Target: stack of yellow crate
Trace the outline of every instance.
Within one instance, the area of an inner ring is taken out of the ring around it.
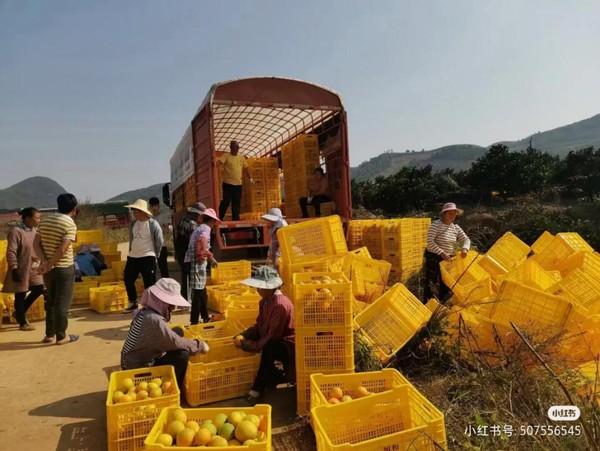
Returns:
[[[269,208],[280,207],[281,203],[281,195],[279,183],[279,173],[278,162],[276,158],[261,158],[259,159],[247,159],[248,173],[253,182],[245,175],[243,180],[241,213],[246,214],[264,214]]]
[[[401,219],[384,221],[380,229],[381,235],[382,253],[381,258],[391,263],[392,267],[390,274],[390,280],[393,282],[405,282],[411,277],[420,271],[423,265],[424,252],[426,247],[427,235],[431,222],[430,218],[405,218]]]
[[[283,169],[286,207],[286,215],[289,217],[302,217],[299,201],[300,198],[308,196],[308,186],[309,180],[315,169],[320,166],[320,157],[318,140],[318,136],[314,134],[300,135],[282,147],[282,165]]]
[[[352,317],[352,286],[343,273],[339,272],[295,273],[293,282],[294,298],[295,350],[297,397],[297,414],[302,415],[308,414],[310,409],[310,376],[315,373],[330,374],[340,374],[354,372],[354,355]]]
[[[0,283],[3,283],[5,279],[7,270],[6,254],[7,248],[7,240],[0,240]]]

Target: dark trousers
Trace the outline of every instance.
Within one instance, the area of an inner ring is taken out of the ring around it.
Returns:
[[[27,322],[26,317],[26,313],[31,306],[37,298],[43,294],[44,290],[44,285],[37,285],[29,287],[30,290],[29,293],[25,292],[15,293],[15,315],[16,319],[20,326],[24,326]]]
[[[254,383],[251,389],[262,393],[266,388],[274,387],[279,383],[289,380],[289,376],[293,376],[294,348],[294,344],[283,340],[269,341],[262,350],[259,369]],[[275,361],[282,362],[285,371],[283,372],[275,366]]]
[[[188,300],[188,290],[190,270],[190,263],[180,262],[179,264],[181,271],[181,279],[180,284],[181,288],[180,290],[181,296]]]
[[[168,255],[167,247],[165,245],[161,250],[160,256],[159,256],[157,261],[159,270],[160,272],[161,278],[168,278],[169,276],[168,263],[167,261]]]
[[[135,304],[137,301],[137,294],[135,284],[136,280],[141,273],[143,279],[144,287],[148,288],[156,282],[156,258],[151,256],[138,258],[130,257],[128,256],[124,271],[124,281],[128,297],[130,303]]]
[[[68,313],[73,297],[73,289],[75,277],[75,272],[74,265],[66,268],[55,268],[44,275],[44,279],[47,290],[45,299],[46,321],[46,337],[55,337],[58,342],[66,337],[66,331],[68,324]]]
[[[196,289],[192,290],[192,298],[190,318],[191,325],[198,324],[200,315],[205,323],[209,321],[209,317],[207,303],[207,293],[206,288],[202,289]]]
[[[166,352],[166,354],[155,360],[153,366],[172,365],[174,369],[178,386],[183,395],[184,379],[188,364],[190,355],[187,350],[178,349]]]
[[[308,209],[308,205],[312,205],[315,209],[316,217],[320,217],[321,213],[320,208],[321,203],[323,203],[331,201],[330,197],[325,195],[316,195],[312,197],[311,202],[308,202],[308,197],[302,197],[299,201],[302,212],[304,218],[309,218]]]
[[[220,219],[224,218],[230,203],[232,208],[232,220],[239,220],[240,212],[242,189],[242,185],[232,185],[225,183],[222,184],[223,197],[220,203],[219,210],[219,215]]]
[[[425,253],[425,267],[426,277],[424,291],[424,297],[423,302],[425,303],[437,294],[437,300],[444,304],[451,296],[451,291],[443,282],[440,269],[440,262],[443,261],[442,257],[437,254],[427,251]]]

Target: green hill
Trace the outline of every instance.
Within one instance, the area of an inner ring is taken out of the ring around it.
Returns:
[[[56,199],[58,195],[66,192],[65,188],[53,180],[46,177],[37,176],[26,179],[0,191],[0,209],[19,209],[31,206],[38,208],[43,208],[56,207]]]
[[[143,188],[133,190],[122,193],[107,200],[106,202],[120,201],[133,202],[137,199],[142,199],[147,200],[152,197],[156,197],[162,201],[162,188],[165,183],[159,183]]]

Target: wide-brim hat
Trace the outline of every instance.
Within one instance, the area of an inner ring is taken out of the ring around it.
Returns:
[[[269,221],[276,222],[284,218],[280,208],[271,208],[267,213],[261,216],[261,218]]]
[[[206,207],[203,203],[199,202],[197,202],[187,208],[187,212],[198,214],[203,214],[206,209]]]
[[[190,306],[189,302],[180,295],[180,284],[175,280],[171,278],[161,278],[153,285],[148,290],[150,293],[165,303],[176,306],[186,307]]]
[[[441,210],[440,214],[442,214],[446,212],[447,211],[456,211],[458,216],[461,216],[464,212],[464,210],[457,208],[456,204],[452,202],[451,202],[444,204]]]
[[[278,273],[274,268],[267,266],[259,266],[255,271],[252,277],[241,281],[240,283],[251,287],[263,289],[276,289],[282,286],[283,282]]]
[[[148,204],[146,200],[142,199],[137,199],[134,203],[126,205],[125,207],[127,208],[134,209],[138,210],[146,214],[150,217],[154,215],[153,214],[148,208]]]
[[[222,222],[219,218],[217,214],[214,209],[210,208],[206,208],[202,213],[202,216],[207,216],[213,219],[218,222]]]

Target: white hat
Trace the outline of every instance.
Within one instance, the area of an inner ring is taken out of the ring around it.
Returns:
[[[267,214],[262,215],[261,218],[270,221],[275,222],[279,221],[283,219],[283,217],[281,209],[277,208],[272,208],[268,210]]]
[[[442,208],[441,213],[442,214],[447,211],[456,211],[458,216],[460,216],[465,212],[461,209],[457,208],[456,204],[452,202],[451,202],[444,204]]]
[[[127,208],[135,209],[140,211],[146,214],[150,217],[154,216],[153,215],[149,210],[147,201],[142,199],[137,199],[134,203],[124,206]]]
[[[148,288],[148,291],[165,303],[172,305],[184,307],[189,307],[190,305],[186,299],[181,296],[180,291],[180,284],[175,279],[169,278],[160,278],[155,284]]]
[[[260,266],[255,270],[254,275],[250,278],[241,281],[242,284],[250,286],[255,288],[268,289],[275,289],[279,287],[284,284],[278,273],[275,269],[269,266]]]

